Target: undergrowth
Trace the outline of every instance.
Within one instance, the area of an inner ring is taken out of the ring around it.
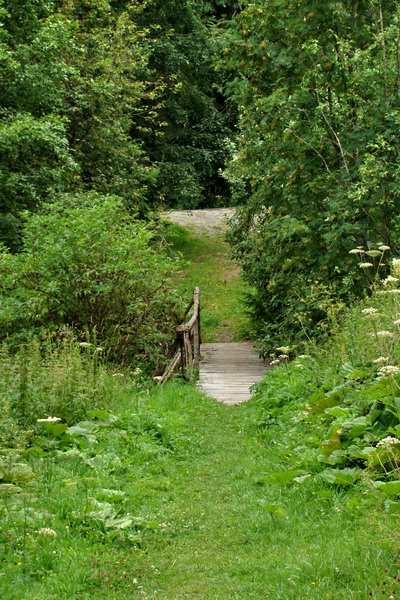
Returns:
[[[389,276],[364,302],[344,311],[332,324],[331,338],[325,346],[309,346],[309,352],[289,361],[295,353],[295,348],[280,346],[272,356],[275,369],[258,387],[256,400],[259,407],[258,426],[262,438],[269,439],[268,429],[290,418],[294,434],[282,441],[283,451],[287,456],[290,469],[275,476],[284,483],[296,480],[316,488],[324,481],[340,487],[353,487],[360,492],[357,502],[369,503],[371,499],[385,510],[396,514],[400,508],[400,405],[400,303],[397,277]],[[313,433],[304,437],[304,428]],[[394,261],[394,268],[398,269],[398,261]],[[299,444],[298,439],[306,440]]]

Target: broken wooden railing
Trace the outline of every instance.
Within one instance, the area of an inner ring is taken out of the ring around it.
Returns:
[[[193,312],[192,317],[188,321],[181,324],[176,327],[177,340],[176,345],[178,349],[170,363],[158,381],[158,385],[161,385],[170,379],[170,378],[180,365],[182,377],[190,381],[195,377],[199,365],[200,359],[201,331],[200,324],[200,288],[196,287],[193,292],[193,296],[183,316],[183,320],[185,320],[193,306]]]

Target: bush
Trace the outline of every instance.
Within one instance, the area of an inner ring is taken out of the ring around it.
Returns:
[[[103,348],[103,355],[112,361],[132,364],[132,362],[146,363],[148,370],[154,369],[166,353],[174,332],[177,297],[171,289],[176,262],[163,254],[151,226],[135,220],[127,212],[118,199],[90,194],[66,199],[61,203],[47,205],[41,214],[25,214],[26,226],[23,235],[23,253],[14,256],[4,249],[0,256],[3,274],[1,289],[3,301],[0,311],[0,336],[10,339],[15,344],[44,328],[58,335],[69,329],[77,339]]]

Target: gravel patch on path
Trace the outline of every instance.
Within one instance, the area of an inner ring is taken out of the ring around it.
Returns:
[[[178,224],[184,227],[187,227],[193,231],[208,235],[211,237],[215,237],[219,236],[225,232],[227,228],[227,222],[234,214],[235,208],[216,208],[214,209],[206,209],[184,210],[163,212],[160,216],[164,219]]]

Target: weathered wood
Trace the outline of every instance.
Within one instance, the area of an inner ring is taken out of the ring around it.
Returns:
[[[193,314],[190,320],[186,323],[179,325],[176,329],[177,333],[181,333],[192,330],[200,314],[200,288],[196,287],[193,294]]]
[[[178,352],[174,356],[174,357],[159,381],[159,385],[161,385],[170,378],[173,372],[181,365],[181,371],[182,375],[185,379],[192,380],[199,365],[200,357],[201,332],[200,323],[200,288],[196,287],[193,292],[193,296],[184,314],[183,320],[187,317],[191,308],[193,307],[193,314],[189,321],[181,324],[176,327]]]
[[[269,364],[257,357],[250,342],[202,344],[202,358],[200,366],[199,388],[209,396],[226,404],[237,404],[247,400],[251,397],[251,387],[261,379],[264,371],[271,368]]]
[[[200,357],[200,321],[198,318],[197,320],[193,330],[193,365],[196,370],[199,367]]]
[[[174,356],[174,357],[170,364],[167,368],[162,376],[159,380],[157,384],[159,386],[160,386],[167,382],[171,377],[181,360],[181,350],[179,349]]]

